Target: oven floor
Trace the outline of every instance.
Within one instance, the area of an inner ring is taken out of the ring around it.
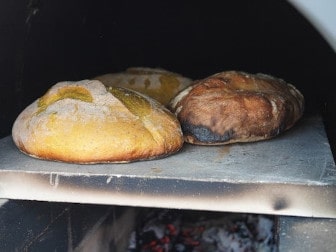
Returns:
[[[263,214],[336,218],[336,168],[322,121],[319,116],[306,116],[295,127],[276,138],[266,141],[225,146],[194,146],[186,144],[180,152],[162,159],[124,164],[108,164],[82,165],[40,160],[24,155],[14,145],[10,136],[0,140],[0,198],[28,200],[134,206],[236,212],[243,212]]]

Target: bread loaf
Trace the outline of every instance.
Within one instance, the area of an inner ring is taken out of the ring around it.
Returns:
[[[50,160],[78,163],[132,162],[131,161],[152,159],[169,155],[179,150],[184,142],[179,122],[171,112],[156,101],[137,92],[121,88],[111,87],[106,87],[98,80],[84,80],[77,82],[60,82],[50,88],[47,93],[23,110],[14,123],[12,131],[13,140],[21,151],[33,157]]]
[[[161,103],[166,106],[173,97],[180,91],[188,86],[192,81],[192,80],[179,74],[175,73],[162,69],[158,68],[138,67],[127,68],[125,72],[111,73],[95,77],[94,79],[100,80],[104,84],[108,86],[115,86],[127,88],[134,90],[147,95],[157,100]]]
[[[292,127],[299,119],[302,115],[304,110],[304,98],[298,89],[282,80],[265,74],[251,74],[243,72],[231,71],[227,71],[215,74],[207,78],[196,81],[189,87],[179,93],[171,102],[169,106],[172,111],[176,114],[181,124],[184,135],[185,141],[193,144],[210,145],[214,145],[227,144],[237,142],[249,142],[263,140],[271,138]]]

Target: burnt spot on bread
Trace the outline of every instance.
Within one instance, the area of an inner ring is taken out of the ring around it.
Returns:
[[[193,136],[198,142],[209,143],[221,143],[226,142],[234,138],[235,134],[234,130],[232,129],[226,131],[222,134],[219,134],[214,132],[209,128],[203,125],[194,125],[190,123],[186,122],[182,122],[181,125],[184,135],[189,136]]]

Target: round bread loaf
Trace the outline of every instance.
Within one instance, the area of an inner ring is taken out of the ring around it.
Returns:
[[[164,105],[168,105],[170,101],[177,93],[185,88],[191,84],[192,80],[175,73],[162,69],[156,68],[136,67],[126,69],[126,71],[117,73],[111,73],[95,77],[94,79],[99,80],[104,84],[108,86],[117,86],[131,89],[147,95],[157,100]]]
[[[38,158],[59,161],[78,163],[129,162],[137,160],[146,160],[166,156],[177,151],[182,147],[183,139],[181,128],[177,118],[167,109],[155,100],[134,91],[115,87],[107,87],[97,80],[84,80],[77,82],[60,82],[50,88],[44,96],[34,102],[22,111],[14,123],[12,131],[13,140],[21,151],[31,156]]]
[[[214,145],[227,144],[237,142],[249,142],[267,139],[274,137],[293,126],[302,115],[304,110],[304,100],[303,96],[293,85],[289,84],[282,80],[265,74],[250,74],[242,72],[232,71],[228,71],[215,74],[209,77],[195,82],[189,87],[179,93],[171,102],[169,107],[176,115],[180,121],[186,142],[194,144],[207,145]]]

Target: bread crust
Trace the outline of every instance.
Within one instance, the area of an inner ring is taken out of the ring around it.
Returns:
[[[14,142],[21,151],[29,155],[37,158],[74,163],[88,163],[127,162],[157,158],[169,155],[177,151],[182,147],[183,139],[180,124],[173,114],[156,101],[139,93],[121,88],[107,88],[101,82],[94,80],[84,80],[77,82],[60,82],[55,85],[42,97],[34,102],[21,112],[14,123],[12,131],[12,135]]]
[[[294,86],[285,82],[284,80],[263,74],[251,74],[243,72],[233,71],[225,71],[201,80],[196,81],[189,87],[178,94],[171,102],[169,106],[178,118],[181,124],[184,135],[185,141],[192,144],[209,145],[216,145],[227,144],[237,142],[249,142],[263,140],[271,138],[292,127],[302,115],[304,110],[304,97]]]
[[[192,80],[179,74],[159,68],[139,67],[131,67],[122,72],[104,74],[96,77],[94,79],[101,81],[104,85],[109,86],[115,86],[122,87],[134,90],[141,93],[145,94],[155,99],[164,105],[167,106],[172,98],[179,92],[191,84]]]

